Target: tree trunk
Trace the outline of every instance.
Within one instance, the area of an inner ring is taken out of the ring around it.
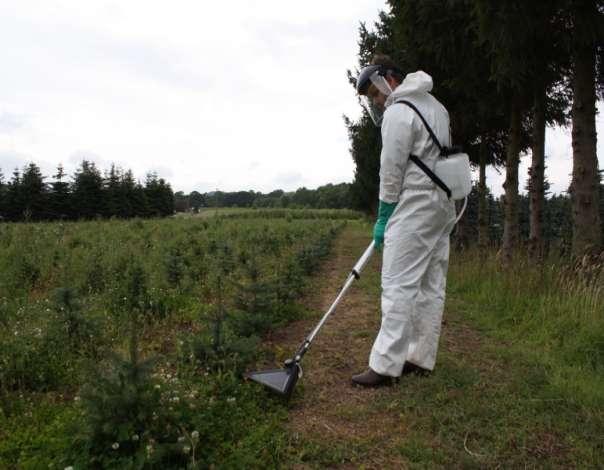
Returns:
[[[510,123],[509,140],[507,145],[506,164],[506,179],[503,185],[505,192],[504,223],[504,227],[502,253],[504,265],[509,265],[514,255],[518,245],[519,239],[518,185],[518,175],[520,144],[521,130],[521,115],[520,108],[516,99],[513,100],[510,115]]]
[[[574,51],[574,69],[572,119],[572,134],[573,164],[572,181],[570,190],[572,203],[573,217],[573,246],[572,251],[575,256],[581,256],[587,253],[597,253],[601,249],[599,205],[599,184],[598,165],[596,149],[595,108],[595,49],[593,45],[577,44]]]
[[[530,215],[529,253],[532,259],[540,259],[543,254],[543,224],[544,190],[545,150],[545,130],[546,126],[545,117],[545,109],[546,91],[544,86],[537,86],[535,93],[533,124],[532,149],[532,159],[531,166],[529,170],[529,193]]]
[[[489,243],[488,226],[486,190],[486,165],[488,149],[487,144],[483,136],[479,151],[479,174],[478,197],[478,241],[480,249],[483,249],[487,247]]]
[[[468,209],[466,206],[466,211],[463,216],[458,222],[456,226],[455,233],[455,247],[456,251],[463,251],[467,249],[469,245],[469,228],[468,213]],[[456,212],[459,213],[462,207],[463,201],[458,201],[456,204]]]

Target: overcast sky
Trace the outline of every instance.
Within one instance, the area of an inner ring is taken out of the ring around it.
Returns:
[[[254,190],[266,192],[276,189],[293,190],[303,186],[313,188],[326,183],[351,182],[355,173],[342,114],[356,118],[361,111],[345,72],[356,65],[359,22],[375,23],[384,0],[283,2],[270,0],[217,2],[183,1],[36,1],[0,2],[0,57],[4,58],[0,80],[0,167],[7,178],[14,169],[34,160],[50,176],[61,162],[70,174],[83,158],[96,162],[104,170],[112,163],[133,170],[140,179],[151,169],[171,182],[175,191]],[[548,176],[556,193],[567,189],[571,167],[570,130],[547,130]],[[500,195],[503,176],[489,171],[489,186]],[[600,169],[603,165],[604,120],[598,115]],[[521,175],[525,174],[530,158],[523,158]]]

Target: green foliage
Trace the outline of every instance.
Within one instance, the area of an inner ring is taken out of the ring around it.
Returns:
[[[11,398],[12,413],[8,414],[0,413],[0,468],[22,468],[27,469],[48,468],[51,464],[59,468],[64,468],[66,464],[61,465],[72,444],[74,435],[70,425],[78,419],[78,410],[64,402],[57,402],[56,397],[47,398],[39,394],[29,394]]]
[[[571,202],[568,194],[557,194],[544,200],[543,215],[543,236],[545,252],[550,252],[554,255],[565,255],[569,253],[572,240],[572,221]],[[478,238],[478,185],[475,183],[469,196],[466,209],[457,229],[452,234],[452,238],[458,246],[469,246],[476,245]],[[504,221],[503,216],[504,207],[502,199],[495,199],[487,187],[486,197],[487,207],[487,222],[489,233],[489,237],[492,247],[500,244],[502,238]],[[529,194],[519,194],[519,216],[520,232],[523,240],[528,239],[529,231]]]
[[[129,345],[129,357],[125,359],[115,354],[82,391],[83,419],[73,423],[78,429],[78,436],[64,461],[87,467],[176,468],[206,468],[209,464],[230,461],[238,465],[248,462],[258,465],[259,459],[255,455],[269,443],[275,452],[279,447],[274,431],[267,432],[277,424],[268,416],[267,424],[250,428],[244,424],[267,412],[258,407],[255,396],[230,374],[219,374],[208,380],[201,381],[193,375],[184,383],[162,368],[158,374],[152,375],[153,359],[140,360],[134,328]],[[234,361],[242,351],[257,346],[242,338],[228,347]],[[226,354],[220,354],[224,364],[232,367]],[[231,442],[238,442],[238,451],[233,453]],[[205,357],[209,361],[215,357]]]
[[[91,318],[84,315],[81,306],[76,297],[75,291],[70,288],[59,288],[54,291],[53,295],[55,304],[54,308],[57,313],[57,321],[53,325],[61,329],[66,337],[66,342],[71,350],[75,354],[81,354],[93,358],[98,356],[100,329],[99,325]]]
[[[150,436],[160,436],[169,419],[165,414],[161,401],[161,394],[151,376],[154,359],[140,360],[137,337],[137,325],[133,322],[131,326],[131,336],[129,342],[129,354],[126,359],[114,353],[94,375],[94,380],[84,386],[81,393],[85,428],[79,432],[74,447],[78,451],[76,459],[86,466],[103,467],[133,465],[140,468],[146,459],[146,452],[141,442]],[[157,442],[159,452],[163,451],[164,438]]]
[[[350,217],[360,217],[353,212],[281,211],[275,214],[264,210],[252,211],[261,217],[243,216],[175,219],[0,225],[0,415],[13,426],[23,422],[23,431],[5,440],[0,428],[0,461],[10,466],[101,467],[168,468],[201,467],[228,462],[235,467],[277,461],[283,446],[275,416],[278,409],[266,401],[257,388],[243,385],[237,375],[258,357],[260,334],[296,317],[299,310],[294,304],[317,257],[325,255],[334,236]],[[46,399],[49,413],[39,424],[43,436],[53,428],[57,434],[45,447],[20,415],[24,413],[18,397],[37,393],[42,399],[29,404],[26,412],[36,414]],[[125,356],[119,352],[134,331],[139,345]],[[197,444],[191,436],[195,429],[199,435]]]
[[[282,190],[275,190],[265,194],[259,192],[249,191],[226,192],[220,191],[215,191],[203,194],[193,190],[188,196],[179,191],[175,196],[175,204],[177,212],[184,212],[191,211],[197,213],[204,207],[223,208],[227,207],[246,208],[315,208],[342,209],[351,207],[350,186],[347,182],[338,184],[328,184],[313,190],[302,187],[293,192],[286,193]]]
[[[379,175],[381,140],[380,134],[369,117],[365,113],[361,119],[357,122],[350,121],[347,117],[343,118],[348,129],[349,140],[351,141],[351,154],[356,166],[355,173],[355,179],[351,186],[352,207],[356,209],[363,210],[375,213],[377,205],[379,189]]]

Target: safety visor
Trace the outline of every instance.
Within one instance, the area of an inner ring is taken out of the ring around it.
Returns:
[[[383,119],[384,107],[374,103],[373,99],[364,95],[360,97],[362,106],[363,106],[374,123],[378,127],[380,127]]]
[[[371,74],[369,78],[370,84],[365,95],[361,95],[361,102],[363,106],[376,126],[380,127],[382,121],[385,108],[382,104],[378,104],[376,98],[378,97],[378,93],[383,95],[385,97],[389,96],[393,91],[385,78],[378,69],[375,72]]]

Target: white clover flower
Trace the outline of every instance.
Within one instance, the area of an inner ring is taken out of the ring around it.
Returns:
[[[191,434],[191,438],[194,440],[198,440],[199,438],[199,432],[196,430],[194,430]]]
[[[154,386],[154,388],[159,390],[161,387],[161,385],[157,384]]]
[[[184,446],[183,448],[183,452],[186,454],[188,454],[190,452],[191,448],[188,446]]]
[[[113,450],[117,450],[119,448],[119,444],[118,442],[114,442],[111,447],[112,447]]]
[[[177,442],[183,442],[185,441],[185,437],[183,436],[179,436],[177,440],[179,441]]]
[[[76,402],[79,402],[80,400],[81,399],[79,395],[76,395],[74,398],[75,403]]]
[[[132,440],[136,442],[137,441],[139,441],[139,436],[138,434],[134,434],[132,437]]]

